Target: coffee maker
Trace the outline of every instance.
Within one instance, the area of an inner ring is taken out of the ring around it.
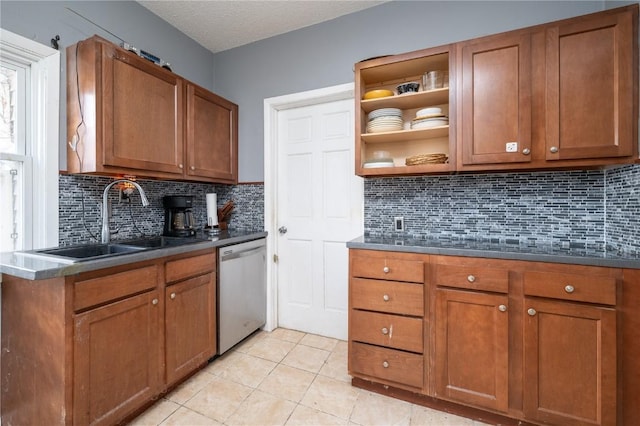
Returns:
[[[163,197],[163,205],[165,209],[165,218],[163,235],[174,237],[191,237],[196,235],[196,225],[194,216],[192,212],[193,202],[193,196],[173,195]]]

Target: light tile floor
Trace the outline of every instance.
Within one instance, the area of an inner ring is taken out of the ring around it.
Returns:
[[[182,425],[186,426],[213,425],[389,425],[413,426],[418,425],[477,426],[483,423],[441,412],[352,387],[347,372],[347,342],[286,329],[277,329],[270,333],[259,331],[196,374],[131,422],[134,426],[153,425]]]

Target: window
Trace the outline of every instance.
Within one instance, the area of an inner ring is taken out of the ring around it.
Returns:
[[[58,245],[58,166],[59,90],[60,86],[59,73],[60,56],[58,51],[0,28],[0,251],[11,251]]]

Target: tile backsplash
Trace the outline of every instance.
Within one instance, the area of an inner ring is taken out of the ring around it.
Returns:
[[[449,239],[490,240],[498,243],[531,245],[548,244],[564,247],[581,247],[612,250],[637,253],[640,249],[640,166],[633,165],[603,170],[479,174],[390,178],[370,178],[365,180],[364,230],[366,235],[376,236]],[[404,217],[405,232],[396,234],[393,229],[393,217]]]
[[[477,174],[364,179],[364,233],[373,236],[401,236],[427,239],[488,240],[499,243],[529,245],[549,244],[564,247],[601,249],[640,254],[640,164],[599,170]],[[111,230],[119,229],[113,239],[125,239],[143,234],[156,235],[162,232],[164,218],[163,195],[185,194],[194,195],[194,213],[197,223],[204,227],[206,220],[205,193],[216,191],[219,207],[232,198],[236,206],[229,224],[232,228],[264,230],[264,184],[216,185],[169,181],[139,180],[151,203],[148,208],[142,207],[136,190],[130,202],[118,203],[118,191],[113,187],[109,195],[112,205]],[[103,188],[113,179],[103,177],[76,175],[60,175],[60,245],[66,245],[87,242],[91,236],[99,238],[101,227],[101,208]],[[402,234],[393,232],[393,217],[404,217],[405,230]]]
[[[633,165],[607,170],[605,178],[606,196],[605,206],[606,214],[605,230],[608,245],[613,249],[629,253],[640,254],[640,165]]]
[[[264,189],[262,184],[216,185],[200,183],[148,180],[137,180],[145,192],[150,202],[149,207],[143,207],[138,192],[134,191],[130,201],[119,201],[119,191],[115,187],[110,189],[112,239],[118,240],[146,235],[158,235],[162,233],[164,221],[164,209],[162,205],[162,197],[166,195],[194,195],[193,212],[199,229],[206,225],[206,213],[205,194],[209,192],[217,193],[218,208],[230,199],[234,201],[235,207],[229,222],[229,227],[236,228],[264,230]],[[114,179],[105,177],[82,175],[69,175],[61,174],[59,178],[59,245],[66,245],[84,243],[99,239],[101,231],[101,210],[103,189]]]

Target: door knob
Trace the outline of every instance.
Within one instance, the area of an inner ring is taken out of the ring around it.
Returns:
[[[287,229],[285,226],[281,226],[278,230],[281,235],[282,235],[286,234],[288,230]]]

